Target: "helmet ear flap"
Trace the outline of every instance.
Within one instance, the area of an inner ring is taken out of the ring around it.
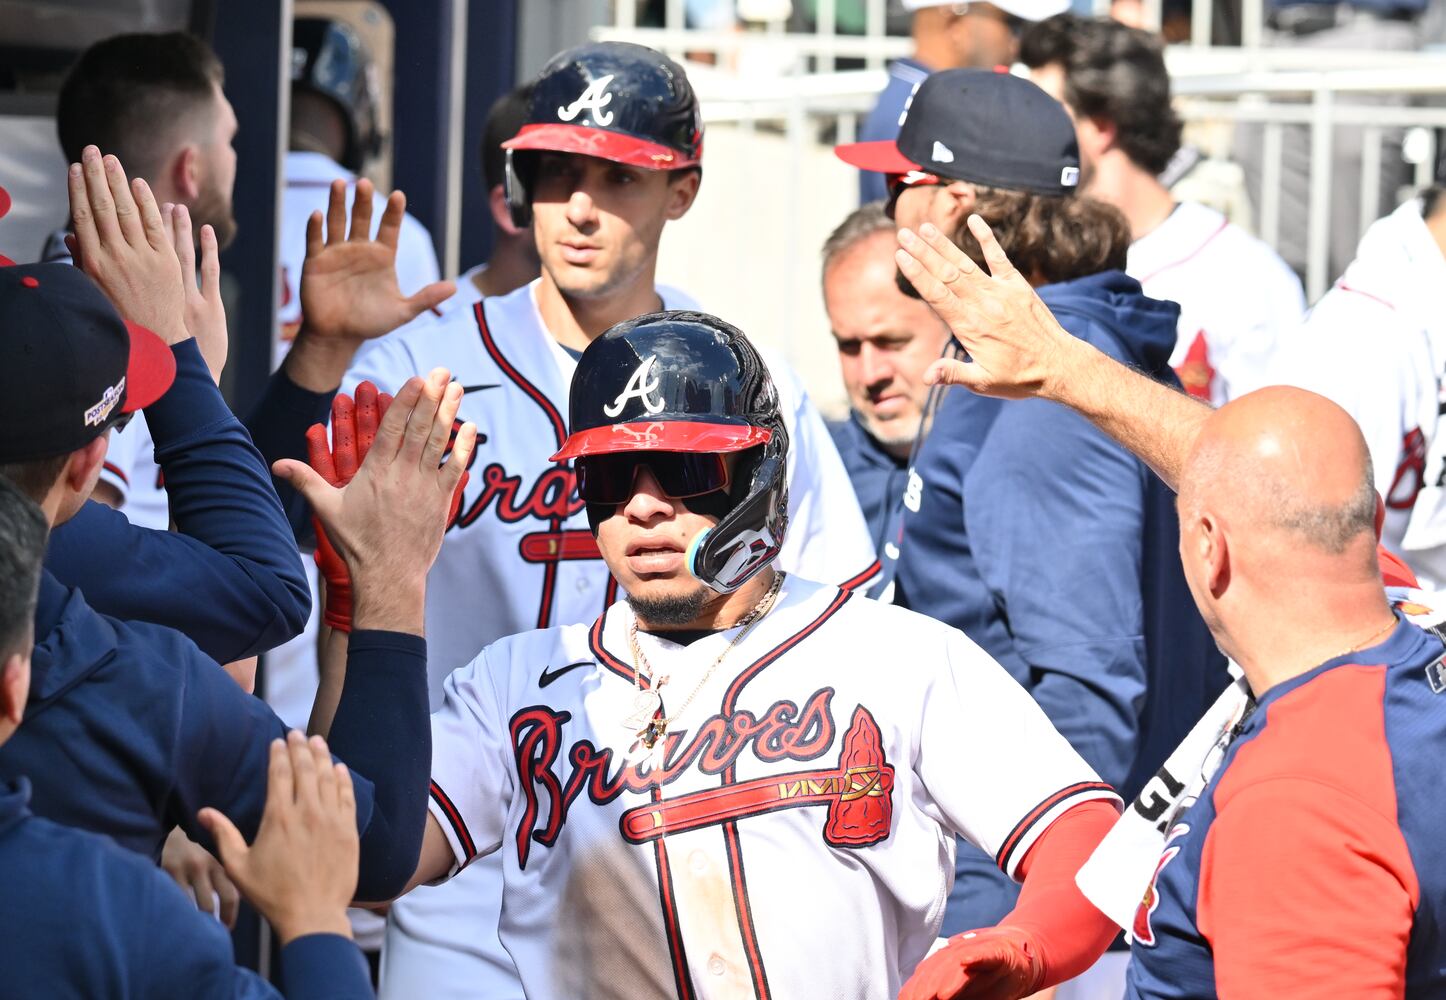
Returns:
[[[787,524],[787,495],[786,473],[787,433],[775,437],[760,448],[760,452],[734,507],[712,528],[695,538],[687,553],[686,564],[690,573],[710,588],[722,594],[736,590],[770,563],[781,550]]]
[[[504,178],[504,196],[513,225],[520,229],[528,228],[532,222],[531,198],[528,186],[522,175],[521,165],[517,160],[515,150],[507,149],[505,153]]]

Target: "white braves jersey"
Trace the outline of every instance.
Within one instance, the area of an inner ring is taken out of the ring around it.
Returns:
[[[449,530],[428,581],[427,628],[433,707],[441,703],[443,682],[450,670],[472,661],[483,647],[505,636],[550,625],[591,621],[617,599],[616,586],[597,552],[571,468],[548,460],[565,439],[569,388],[576,362],[547,331],[536,306],[535,282],[504,296],[491,298],[382,339],[363,351],[343,384],[348,392],[363,378],[390,392],[411,376],[445,364],[466,390],[457,419],[476,422],[480,437],[457,523]],[[421,889],[393,905],[380,992],[383,997],[521,998],[521,985],[496,935],[502,864],[491,858],[446,887]],[[868,531],[830,436],[792,371],[770,360],[791,445],[788,460],[790,522],[780,565],[837,582],[870,578],[877,568]],[[665,308],[696,308],[696,303],[673,288],[658,288]]]
[[[432,814],[445,833],[459,868],[488,853],[500,852],[504,876],[500,933],[530,998],[742,997],[892,998],[935,938],[953,873],[954,835],[964,836],[991,854],[1011,877],[1035,840],[1061,813],[1084,800],[1115,798],[1015,681],[962,633],[910,611],[790,576],[768,615],[708,673],[737,631],[713,634],[684,647],[646,633],[638,637],[669,718],[661,767],[624,759],[637,730],[625,721],[648,677],[635,675],[628,640],[632,612],[620,602],[596,622],[522,634],[497,642],[447,680],[445,705],[433,716]]]
[[[1285,341],[1272,372],[1274,380],[1320,392],[1346,409],[1360,425],[1371,455],[1376,486],[1387,507],[1381,542],[1407,562],[1427,589],[1446,586],[1446,438],[1439,427],[1446,367],[1446,259],[1422,220],[1420,200],[1411,200],[1369,228],[1345,274],[1312,310],[1303,325]]]
[[[279,312],[280,336],[273,358],[273,366],[278,366],[301,323],[299,291],[302,265],[305,258],[307,221],[313,211],[327,212],[330,184],[339,178],[348,184],[348,213],[354,196],[356,176],[326,156],[318,153],[290,151],[286,154],[285,167],[286,184],[282,201],[282,220],[279,250],[281,305]],[[395,265],[398,286],[403,295],[410,295],[439,279],[440,273],[434,245],[425,227],[408,212],[401,226]],[[376,233],[387,200],[381,192],[374,194],[372,236]]]
[[[1153,298],[1176,301],[1181,307],[1177,344],[1170,361],[1187,391],[1218,406],[1262,384],[1262,377],[1278,339],[1298,324],[1306,306],[1299,278],[1269,246],[1228,221],[1223,215],[1202,205],[1182,201],[1158,227],[1130,245],[1127,272],[1141,282],[1144,292]]]
[[[368,379],[384,391],[395,391],[406,379],[440,365],[448,367],[465,392],[457,420],[478,425],[478,443],[456,523],[450,528],[429,578],[426,622],[433,707],[440,703],[442,679],[453,669],[472,660],[484,646],[514,632],[593,619],[617,598],[616,586],[598,554],[571,467],[549,461],[567,437],[568,391],[576,362],[546,330],[536,304],[534,283],[387,337],[362,350],[343,382],[343,392]],[[779,565],[832,582],[858,584],[876,572],[876,562],[866,525],[830,436],[792,371],[769,358],[789,436],[789,526]],[[697,308],[693,302],[672,288],[658,289],[666,308]]]

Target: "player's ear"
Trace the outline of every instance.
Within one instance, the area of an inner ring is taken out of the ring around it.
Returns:
[[[9,731],[21,723],[30,687],[30,651],[28,647],[25,651],[12,653],[0,665],[0,740],[9,735]]]
[[[686,168],[671,173],[668,179],[669,202],[667,218],[671,221],[679,219],[687,213],[697,196],[701,182],[701,169]]]
[[[1229,586],[1231,576],[1229,544],[1221,523],[1208,513],[1201,513],[1198,534],[1201,547],[1200,554],[1205,570],[1205,583],[1213,597],[1220,598]]]
[[[1385,505],[1381,494],[1377,490],[1375,498],[1374,528],[1376,541],[1379,543],[1381,539],[1383,529],[1385,514]]]
[[[71,453],[63,473],[65,484],[71,491],[82,493],[88,496],[92,490],[108,449],[109,432],[97,437],[82,448]]]
[[[956,233],[962,231],[968,217],[975,209],[977,201],[977,190],[973,184],[965,181],[952,181],[938,189],[935,195],[935,209],[941,217],[937,219],[930,218],[944,233]]]
[[[198,147],[188,142],[174,155],[166,171],[179,197],[187,203],[193,202],[200,194],[202,180],[201,176],[202,166]]]
[[[493,186],[488,195],[488,207],[495,226],[501,232],[510,236],[517,235],[525,231],[514,224],[507,203],[503,185],[499,184]]]

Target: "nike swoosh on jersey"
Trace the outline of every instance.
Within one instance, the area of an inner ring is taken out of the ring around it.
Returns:
[[[479,384],[477,385],[465,385],[461,388],[464,394],[490,389],[500,388],[500,384]]]
[[[554,670],[550,666],[544,668],[539,678],[539,687],[546,687],[570,671],[580,667],[593,665],[593,660],[581,660],[572,662]]]

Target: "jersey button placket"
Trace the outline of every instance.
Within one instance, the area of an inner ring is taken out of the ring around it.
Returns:
[[[714,954],[707,960],[707,970],[711,975],[719,977],[723,976],[727,970],[727,964],[721,956]]]

